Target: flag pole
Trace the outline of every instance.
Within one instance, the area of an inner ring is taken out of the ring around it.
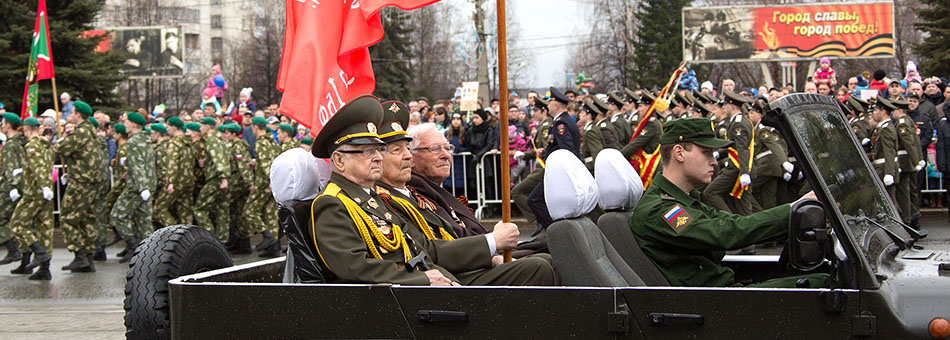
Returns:
[[[58,117],[60,113],[59,104],[59,100],[57,91],[55,77],[51,77],[52,85],[52,90],[54,98],[54,107],[57,113],[57,123],[58,121]]]
[[[510,165],[508,161],[509,155],[508,124],[508,112],[507,108],[508,102],[506,35],[505,0],[496,0],[497,33],[498,59],[498,74],[500,103],[499,107],[500,127],[500,140],[501,186],[502,216],[502,222],[506,223],[510,223],[511,219],[510,194]],[[504,263],[511,262],[512,258],[511,249],[504,251]]]

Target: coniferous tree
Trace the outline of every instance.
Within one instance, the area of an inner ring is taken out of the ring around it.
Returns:
[[[930,74],[946,76],[950,73],[950,1],[944,0],[921,0],[923,6],[915,11],[922,21],[914,26],[919,30],[929,34],[924,38],[922,43],[914,46],[914,50],[921,59],[919,65],[921,74]]]
[[[656,86],[661,87],[668,81],[671,74],[679,65],[682,60],[682,20],[681,11],[683,7],[691,2],[690,0],[647,0],[641,2],[640,9],[635,15],[640,24],[633,42],[634,48],[634,66],[628,70],[629,78],[638,86],[643,88]]]
[[[49,0],[47,4],[50,44],[58,92],[68,92],[73,97],[87,102],[95,109],[119,108],[123,104],[113,90],[124,77],[117,72],[123,61],[123,53],[118,51],[102,53],[93,51],[102,37],[83,38],[83,32],[93,29],[91,25],[105,2],[101,0]],[[31,47],[31,38],[35,23],[38,0],[0,0],[0,6],[6,14],[0,22],[0,63],[0,102],[5,102],[8,111],[19,112],[21,105]],[[50,80],[41,80],[39,89],[38,108],[39,112],[53,107],[53,96]]]
[[[388,7],[380,11],[383,27],[385,31],[385,37],[378,43],[369,48],[376,81],[376,88],[374,94],[381,99],[390,100],[408,101],[411,81],[410,60],[412,46],[409,39],[409,30],[407,23],[407,14],[398,8]]]

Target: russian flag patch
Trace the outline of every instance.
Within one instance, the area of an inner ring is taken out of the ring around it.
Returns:
[[[689,214],[679,205],[676,205],[664,214],[664,218],[671,227],[678,233],[682,231],[682,228],[686,226],[690,222],[691,218]]]

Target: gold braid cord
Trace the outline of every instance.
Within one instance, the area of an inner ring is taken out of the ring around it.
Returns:
[[[419,211],[409,202],[404,199],[397,197],[392,197],[392,199],[400,205],[410,216],[409,216],[423,232],[429,241],[430,240],[440,239],[435,236],[431,227],[425,220]],[[454,240],[454,237],[443,228],[439,228],[440,234],[442,240]]]
[[[399,226],[394,224],[392,229],[393,239],[391,240],[384,235],[375,225],[375,224],[362,208],[351,199],[345,195],[341,195],[341,190],[335,183],[329,183],[328,187],[320,197],[325,196],[334,196],[342,202],[371,254],[376,258],[382,260],[382,255],[379,249],[380,247],[386,252],[391,252],[402,248],[404,257],[404,263],[407,263],[411,258],[411,253],[406,242],[402,231]],[[379,242],[379,248],[375,245]]]

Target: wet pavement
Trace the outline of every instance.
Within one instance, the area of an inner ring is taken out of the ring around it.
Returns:
[[[97,273],[69,273],[59,269],[72,260],[72,255],[63,247],[59,231],[57,231],[56,247],[51,266],[53,279],[49,281],[29,281],[25,275],[15,275],[8,273],[16,264],[0,266],[0,339],[68,339],[72,340],[93,339],[124,339],[124,312],[123,308],[125,277],[128,265],[119,262],[113,255],[121,250],[121,244],[108,250],[109,259],[105,262],[95,262]],[[922,244],[939,243],[943,249],[950,240],[950,227],[945,210],[936,211],[932,210],[924,216],[922,223],[930,233],[929,237],[921,241]],[[234,257],[235,265],[262,260],[255,254]],[[530,233],[535,227],[519,224],[522,234]],[[777,253],[778,248],[760,249],[760,254]],[[258,243],[260,238],[254,238],[252,244]]]

